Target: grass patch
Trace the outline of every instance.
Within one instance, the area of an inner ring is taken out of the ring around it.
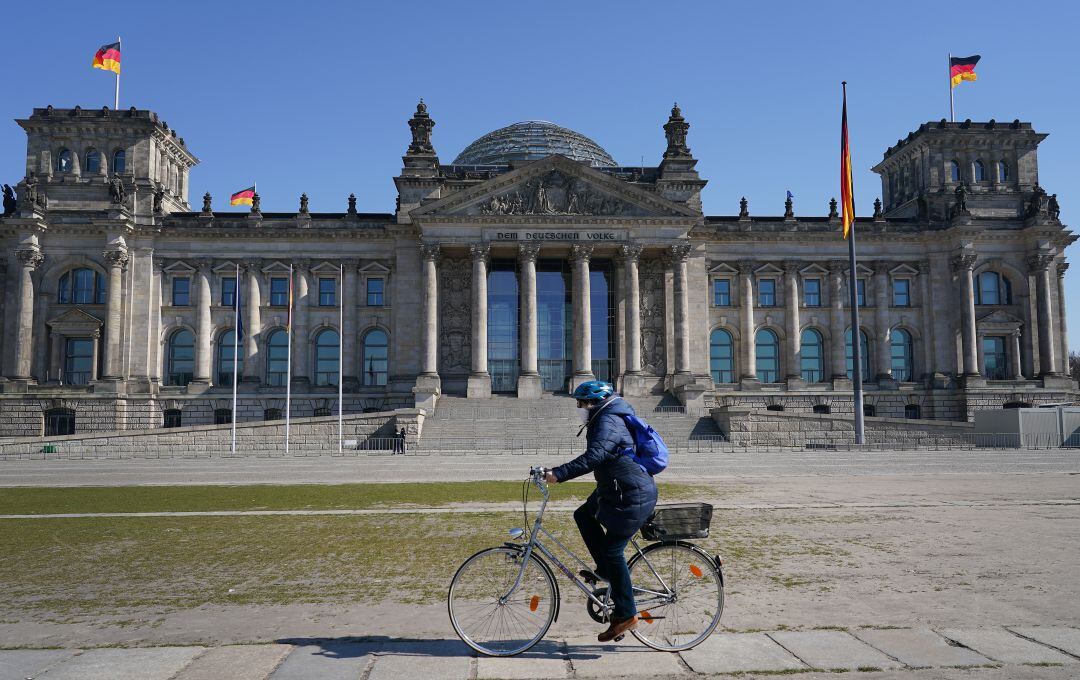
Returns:
[[[521,483],[502,481],[473,482],[387,483],[324,485],[159,486],[105,487],[18,487],[4,489],[0,496],[0,514],[32,514],[207,511],[371,509],[405,507],[442,507],[462,503],[488,503],[521,502]],[[689,484],[661,483],[659,489],[662,502],[702,497],[709,492],[709,487]],[[570,482],[551,486],[551,501],[584,500],[596,486],[591,482]],[[537,500],[538,494],[533,488],[529,498]]]

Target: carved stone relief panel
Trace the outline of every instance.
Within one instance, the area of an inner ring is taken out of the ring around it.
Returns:
[[[641,258],[639,277],[640,275],[641,350],[643,370],[657,376],[663,376],[666,372],[665,341],[665,262],[660,258]]]
[[[623,200],[597,190],[581,179],[554,170],[541,176],[533,178],[505,193],[497,195],[468,211],[486,215],[564,215],[568,214],[589,215],[644,216],[647,212],[638,207]]]
[[[445,257],[439,265],[439,297],[440,317],[439,321],[440,341],[440,374],[468,373],[471,363],[471,301],[472,267],[471,262],[466,258],[455,258]]]

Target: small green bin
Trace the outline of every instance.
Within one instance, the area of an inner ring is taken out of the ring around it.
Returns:
[[[56,445],[44,445],[41,452],[44,453],[56,453],[57,451]]]

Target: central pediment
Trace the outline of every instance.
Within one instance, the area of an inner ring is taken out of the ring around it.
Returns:
[[[479,218],[534,218],[580,216],[591,218],[662,218],[684,220],[698,216],[688,208],[565,157],[556,155],[539,160],[422,206],[410,212],[413,218],[436,217]]]

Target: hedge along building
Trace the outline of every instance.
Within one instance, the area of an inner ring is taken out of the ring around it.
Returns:
[[[281,418],[287,380],[291,380],[294,417],[335,413],[340,379],[347,413],[407,406],[433,407],[441,395],[542,397],[595,377],[612,381],[628,396],[672,395],[688,405],[732,404],[835,413],[851,412],[851,347],[845,254],[834,203],[827,216],[797,217],[790,199],[783,216],[752,216],[744,199],[736,216],[705,216],[685,119],[676,106],[663,128],[668,144],[658,167],[624,167],[584,135],[544,122],[517,123],[479,138],[448,165],[441,163],[432,143],[433,121],[422,102],[409,122],[412,136],[399,177],[396,213],[360,213],[352,196],[344,213],[311,213],[304,196],[297,213],[215,212],[207,195],[200,211],[188,206],[188,172],[199,162],[176,133],[153,112],[39,108],[19,123],[28,133],[26,176],[2,224],[7,242],[0,435],[16,435],[204,424],[231,419],[234,299],[239,266],[244,335],[240,350],[239,420]],[[858,222],[860,331],[869,410],[878,416],[968,419],[974,409],[1072,400],[1077,386],[1068,380],[1062,251],[1076,238],[1058,221],[1057,200],[1038,187],[1037,146],[1045,138],[1026,123],[941,123],[924,124],[886,153],[878,166],[884,203]],[[295,295],[291,334],[287,332],[290,271]],[[292,341],[291,377],[285,364]]]

